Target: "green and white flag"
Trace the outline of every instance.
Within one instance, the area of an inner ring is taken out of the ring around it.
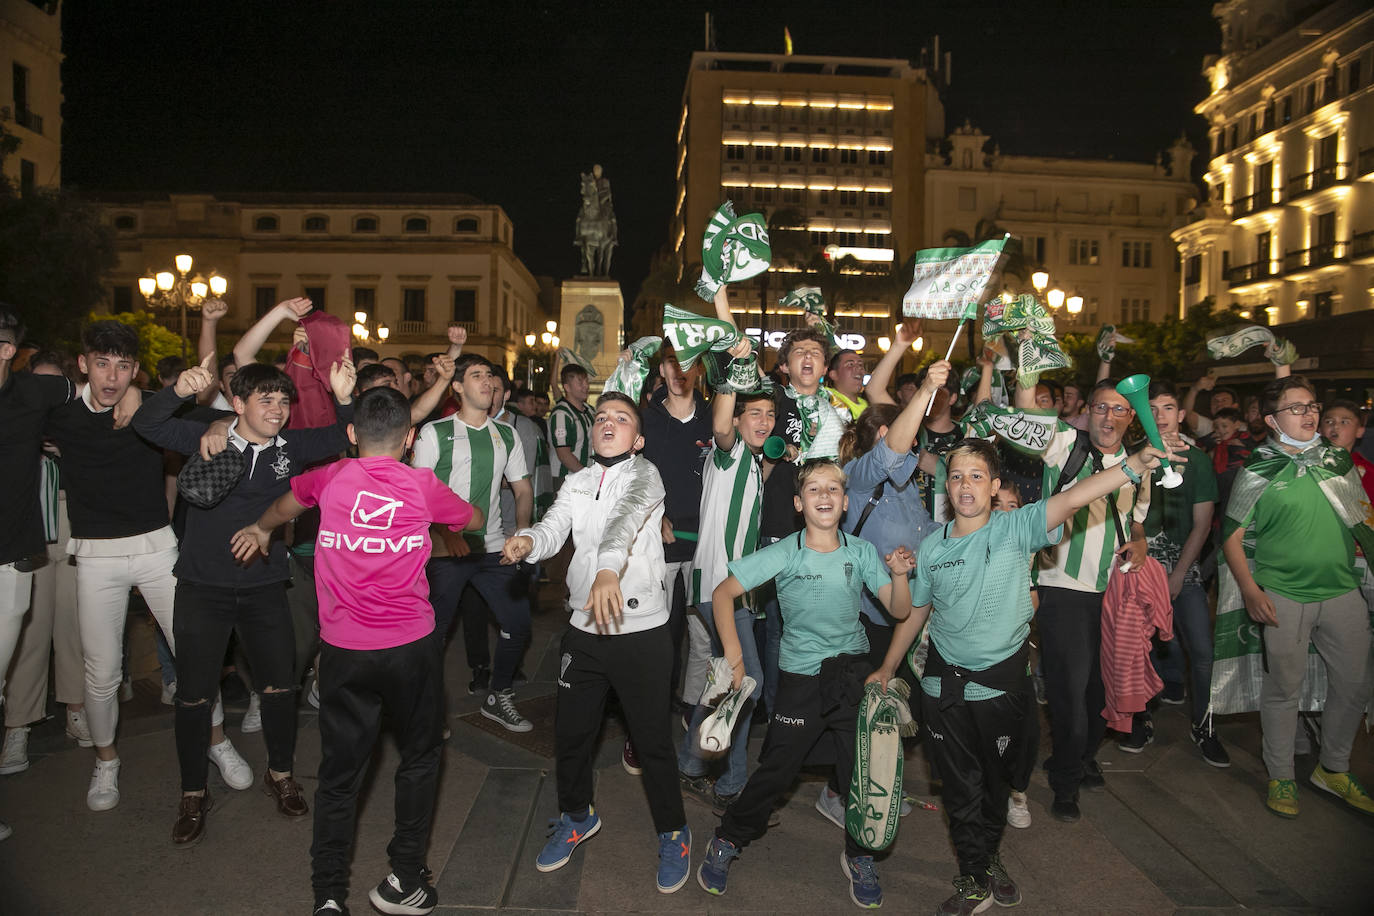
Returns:
[[[783,309],[798,309],[817,318],[814,326],[829,338],[833,349],[838,350],[843,349],[837,338],[835,326],[826,317],[826,304],[821,290],[817,287],[798,287],[779,299],[779,306]]]
[[[737,216],[732,201],[726,201],[712,214],[703,236],[702,255],[703,272],[695,290],[702,298],[710,302],[721,286],[751,278],[765,271],[771,262],[772,255],[766,222],[760,213],[752,213]]]
[[[1039,454],[1047,448],[1058,429],[1058,414],[1051,408],[1043,411],[1010,407],[999,407],[985,401],[970,408],[959,423],[965,437],[975,437],[987,439],[998,436],[1032,453]]]
[[[1007,238],[983,242],[969,248],[936,248],[919,251],[916,256],[913,282],[903,298],[903,316],[907,318],[952,319],[964,320],[976,317],[978,307],[1001,271]]]
[[[665,304],[664,309],[663,337],[674,349],[680,366],[685,370],[691,368],[704,351],[710,350],[725,351],[734,346],[740,339],[739,331],[731,323]]]
[[[589,375],[594,376],[595,371],[591,363],[577,354],[571,349],[567,347],[560,347],[558,353],[560,365],[566,365],[571,364],[576,365],[584,369]]]
[[[1074,363],[1063,351],[1053,334],[1039,334],[1033,332],[1028,339],[1019,340],[1018,355],[1019,364],[1017,368],[1018,384],[1022,387],[1029,387],[1037,381],[1041,373],[1058,369],[1071,367]]]
[[[1256,346],[1270,346],[1276,341],[1273,332],[1265,327],[1250,325],[1241,327],[1230,333],[1209,339],[1207,345],[1209,355],[1214,359],[1220,360],[1234,357]]]
[[[1115,355],[1116,344],[1128,344],[1136,342],[1116,329],[1116,325],[1103,325],[1096,342],[1096,349],[1101,362],[1113,362]]]
[[[988,301],[985,306],[982,333],[986,340],[999,334],[1029,328],[1034,333],[1051,336],[1056,332],[1053,318],[1033,294],[1021,294],[1009,300],[1003,295]]]
[[[623,393],[638,402],[650,370],[649,362],[662,346],[662,337],[644,337],[632,343],[618,361],[616,368],[606,380],[602,393],[615,392]]]

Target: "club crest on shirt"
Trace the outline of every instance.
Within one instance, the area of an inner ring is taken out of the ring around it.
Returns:
[[[275,459],[270,466],[276,477],[276,480],[281,480],[290,476],[291,472],[291,464],[289,456],[282,450],[279,450]]]
[[[566,671],[572,660],[571,654],[566,652],[561,655],[559,676],[557,682],[560,687],[569,688],[572,686],[565,680]]]
[[[854,567],[852,562],[846,562],[843,566],[846,583],[846,586],[850,586]]]
[[[996,743],[999,757],[1003,756],[1009,744],[1010,740],[1009,736],[1004,735],[997,738]]]

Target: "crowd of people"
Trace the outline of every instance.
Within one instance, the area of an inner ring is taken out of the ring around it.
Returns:
[[[786,334],[766,375],[748,338],[735,334],[716,374],[665,346],[641,387],[592,394],[588,369],[569,360],[556,371],[556,402],[512,382],[504,367],[468,352],[461,327],[420,366],[354,346],[343,323],[294,298],[274,307],[224,355],[215,350],[223,302],[206,303],[196,362],[170,357],[145,373],[136,331],[112,319],[88,322],[76,356],[26,347],[20,317],[0,307],[0,470],[9,486],[0,510],[0,655],[6,728],[0,775],[26,770],[28,729],[47,716],[50,691],[72,740],[94,751],[86,802],[95,813],[119,805],[118,725],[131,590],[157,621],[164,701],[173,705],[179,783],[170,841],[179,848],[203,841],[212,807],[209,764],[234,791],[259,783],[282,816],[314,819],[311,880],[316,916],[345,913],[359,792],[384,722],[397,732],[395,825],[388,874],[368,895],[381,913],[428,914],[439,901],[426,860],[446,727],[444,649],[458,628],[482,717],[516,734],[537,727],[519,711],[539,596],[562,600],[570,619],[557,650],[555,756],[558,807],[534,867],[554,872],[602,829],[593,783],[597,739],[612,696],[628,729],[621,764],[641,778],[657,843],[656,890],[673,894],[694,876],[707,894],[725,894],[733,862],[770,829],[804,765],[829,768],[814,807],[844,834],[834,840],[849,899],[867,909],[884,903],[877,867],[899,819],[921,802],[903,790],[868,711],[886,703],[920,728],[905,750],[939,785],[959,875],[937,914],[969,914],[1022,900],[999,852],[1004,828],[1032,825],[1026,790],[1040,762],[1040,703],[1049,724],[1051,817],[1079,821],[1081,793],[1107,784],[1096,755],[1110,731],[1122,752],[1148,753],[1157,704],[1186,705],[1200,763],[1231,765],[1216,728],[1213,616],[1242,607],[1263,645],[1263,662],[1238,689],[1259,712],[1269,811],[1287,818],[1300,813],[1294,755],[1321,746],[1309,783],[1372,815],[1374,803],[1350,770],[1350,750],[1374,688],[1370,630],[1374,585],[1367,569],[1374,477],[1360,448],[1368,411],[1350,400],[1319,401],[1315,385],[1283,368],[1250,399],[1205,377],[1152,380],[1147,399],[1161,442],[1148,445],[1105,357],[1092,385],[1016,377],[1010,394],[989,350],[962,377],[943,359],[912,375],[897,372],[920,328],[904,323],[872,373],[817,320]],[[231,668],[252,692],[242,732],[262,731],[268,764],[260,780],[225,735],[221,683]],[[299,702],[319,707],[320,785],[309,802],[293,773]],[[294,323],[291,351],[274,364],[256,358],[281,323]],[[720,825],[694,842],[684,802],[710,807]],[[864,793],[884,779],[894,802],[886,815]],[[717,320],[734,327],[724,285],[713,300]],[[1165,461],[1183,474],[1182,486],[1164,487]]]

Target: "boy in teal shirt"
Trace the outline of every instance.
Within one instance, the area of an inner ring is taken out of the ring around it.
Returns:
[[[737,596],[775,579],[783,621],[779,687],[759,766],[724,815],[697,875],[702,888],[715,895],[725,893],[729,865],[745,845],[763,835],[778,798],[788,790],[811,750],[822,740],[833,741],[838,785],[849,786],[854,762],[855,734],[868,646],[860,618],[862,589],[867,585],[897,621],[910,615],[908,576],[914,557],[902,547],[882,559],[871,543],[841,532],[839,526],[847,506],[845,473],[833,460],[806,461],[798,472],[795,505],[806,521],[802,531],[728,564],[731,575],[714,590],[712,606],[719,638],[737,688],[745,674],[733,608]],[[883,899],[871,855],[846,832],[841,864],[850,884],[850,899],[863,908],[879,907]]]
[[[910,593],[915,610],[895,628],[892,644],[881,668],[867,679],[885,685],[929,619],[929,652],[921,684],[921,713],[944,784],[944,800],[961,874],[954,880],[956,891],[936,912],[961,916],[985,910],[991,896],[1001,907],[1019,904],[1021,895],[1001,864],[998,847],[1006,821],[1009,788],[1021,753],[1025,718],[1035,707],[1027,665],[1027,641],[1031,615],[1029,558],[1039,549],[1059,542],[1064,521],[1080,508],[1131,481],[1137,484],[1164,453],[1149,447],[1047,499],[1007,512],[992,512],[992,501],[1000,486],[1000,457],[991,442],[969,438],[948,454],[947,490],[955,517],[921,543]]]

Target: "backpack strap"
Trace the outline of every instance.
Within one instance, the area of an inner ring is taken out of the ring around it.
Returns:
[[[885,485],[887,481],[883,480],[877,485],[859,517],[852,532],[856,537],[861,535],[861,532],[867,520],[875,507],[880,501],[884,493]]]
[[[1089,458],[1091,446],[1091,442],[1087,433],[1082,430],[1077,430],[1074,444],[1064,464],[1049,496],[1057,495],[1066,487],[1069,482],[1074,480]]]

